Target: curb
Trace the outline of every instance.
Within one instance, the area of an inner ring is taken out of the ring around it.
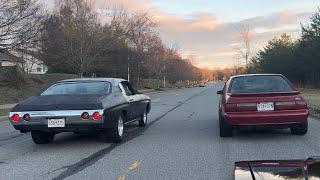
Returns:
[[[6,109],[10,109],[14,107],[14,106],[18,104],[16,103],[12,103],[14,104],[4,104],[0,105],[0,110]]]
[[[0,116],[0,122],[5,121],[6,121],[8,117],[6,116]]]
[[[150,89],[138,90],[139,92],[144,93],[149,93],[164,92],[169,90],[178,89],[180,88],[165,88],[163,89]]]
[[[146,89],[142,90],[137,90],[142,93],[146,93],[155,92],[157,90],[153,89]]]

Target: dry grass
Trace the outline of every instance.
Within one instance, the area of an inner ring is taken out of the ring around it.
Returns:
[[[10,109],[0,109],[0,117],[3,116],[8,116],[8,114],[10,111]]]
[[[43,75],[28,75],[30,80],[28,82],[19,84],[15,86],[8,85],[8,84],[4,82],[0,82],[0,104],[5,104],[16,103],[28,97],[36,94],[39,93],[53,83],[60,80],[77,77],[77,75],[69,74],[45,74]]]
[[[303,88],[305,89],[299,89],[303,94],[308,103],[308,107],[309,105],[311,115],[313,115],[317,117],[320,117],[320,89],[309,89]]]

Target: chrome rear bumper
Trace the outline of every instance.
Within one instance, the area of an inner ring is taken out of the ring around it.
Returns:
[[[74,131],[80,129],[90,129],[101,128],[105,127],[105,121],[104,110],[100,109],[96,110],[72,110],[46,111],[12,112],[9,113],[9,120],[12,115],[17,114],[19,115],[20,119],[18,122],[10,120],[11,124],[13,125],[15,129],[22,131],[38,130],[61,131]],[[65,120],[65,127],[54,128],[48,127],[48,119],[58,119],[63,117]],[[96,120],[93,120],[92,115],[94,112],[98,112],[102,115],[100,119]],[[80,115],[85,112],[89,113],[89,119],[82,119]],[[30,117],[30,121],[24,121],[23,116],[28,113]]]

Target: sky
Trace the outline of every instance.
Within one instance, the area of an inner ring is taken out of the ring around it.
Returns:
[[[161,37],[166,45],[171,46],[178,45],[180,53],[185,57],[193,56],[195,65],[212,69],[220,69],[230,67],[245,61],[239,58],[237,44],[239,44],[239,30],[244,26],[250,27],[251,33],[251,45],[254,53],[263,48],[269,40],[284,33],[291,35],[293,39],[299,38],[301,31],[301,24],[307,25],[308,20],[313,13],[317,11],[320,6],[320,0],[270,0],[266,1],[258,0],[96,0],[96,9],[117,5],[133,11],[141,11],[150,13],[159,25],[158,29]],[[42,0],[52,7],[54,0]]]

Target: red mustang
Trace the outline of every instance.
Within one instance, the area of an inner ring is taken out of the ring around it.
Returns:
[[[224,89],[216,93],[222,95],[219,107],[220,136],[223,137],[233,136],[233,128],[250,127],[277,128],[290,128],[292,134],[303,135],[307,133],[308,127],[308,113],[307,104],[303,97],[289,81],[289,80],[282,75],[278,74],[250,74],[246,75],[240,75],[231,77],[225,84]]]

